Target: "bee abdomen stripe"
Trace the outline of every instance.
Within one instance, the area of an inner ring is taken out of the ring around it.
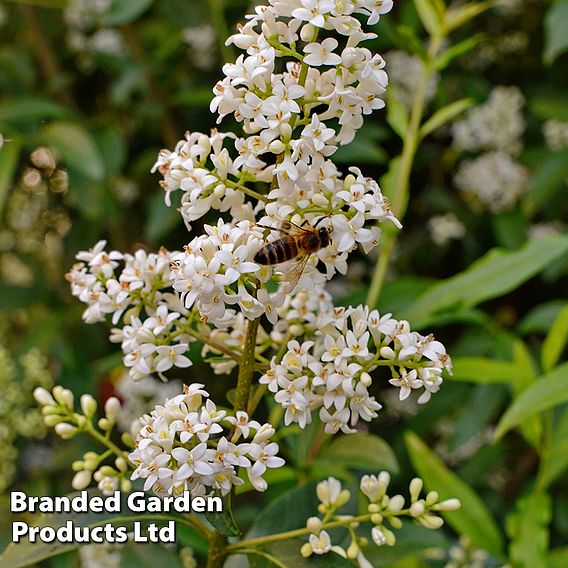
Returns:
[[[280,263],[285,261],[287,257],[285,248],[283,242],[280,240],[276,240],[278,241],[273,242],[272,253],[273,251],[275,259],[273,263]]]

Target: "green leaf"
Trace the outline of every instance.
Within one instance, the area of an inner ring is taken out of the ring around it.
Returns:
[[[395,474],[398,470],[398,462],[392,449],[383,439],[373,434],[357,433],[336,438],[320,452],[314,464],[323,465],[327,464],[365,471],[379,471],[385,469]]]
[[[434,315],[447,311],[457,311],[474,306],[484,301],[501,296],[513,290],[543,270],[568,252],[568,235],[558,235],[531,240],[520,249],[515,251],[508,251],[501,249],[493,249],[463,272],[435,285],[404,310],[401,317],[412,322],[415,327],[422,327],[432,320]]]
[[[532,385],[522,392],[504,414],[497,426],[495,434],[496,439],[500,438],[508,431],[512,428],[522,423],[530,417],[568,401],[568,363],[565,363],[543,376]]]
[[[522,568],[547,568],[547,557],[549,538],[548,526],[552,516],[550,497],[545,493],[536,493],[518,499],[516,505],[516,511],[508,515],[506,524],[508,533],[511,539],[509,550],[509,557],[515,567]]]
[[[499,0],[488,0],[490,1],[474,2],[448,8],[445,15],[444,22],[444,31],[447,34],[457,29],[492,7],[499,5]]]
[[[483,357],[461,357],[452,359],[453,369],[452,380],[472,382],[479,384],[496,383],[513,383],[521,378],[529,380],[534,376],[531,369],[519,365],[515,363],[491,359]]]
[[[472,99],[461,99],[450,104],[435,112],[421,127],[418,133],[419,138],[423,139],[424,138],[438,128],[451,121],[466,110],[472,106],[476,102]]]
[[[449,47],[440,54],[437,58],[434,65],[436,70],[441,71],[445,69],[452,61],[464,55],[473,49],[487,37],[486,34],[480,33],[473,35],[462,41]]]
[[[32,96],[23,96],[16,99],[8,99],[3,101],[0,105],[0,122],[8,122],[12,124],[28,123],[32,122],[57,119],[60,120],[66,120],[73,117],[74,113],[67,108],[50,100]]]
[[[441,29],[443,14],[440,9],[440,4],[433,0],[414,0],[414,4],[422,23],[431,36],[438,36]]]
[[[517,332],[523,335],[548,332],[551,322],[554,321],[567,302],[563,300],[553,300],[540,304],[533,308],[522,318],[517,327]]]
[[[568,0],[557,0],[548,9],[544,19],[544,43],[543,60],[548,65],[552,64],[557,57],[568,49]]]
[[[387,111],[387,122],[395,132],[401,139],[404,139],[408,127],[409,115],[408,110],[396,95],[395,88],[391,85],[388,90]]]
[[[242,534],[234,518],[232,507],[232,501],[230,495],[229,495],[222,498],[223,502],[223,508],[222,512],[204,513],[204,516],[210,524],[222,534],[228,536],[239,536]]]
[[[479,496],[475,493],[473,489],[447,468],[445,464],[432,452],[420,438],[411,432],[405,432],[405,438],[406,446],[414,468],[423,480],[427,489],[438,491],[441,500],[452,498],[458,498],[462,505],[461,509],[443,515],[449,525],[453,527],[458,533],[469,537],[475,546],[486,550],[497,557],[503,558],[503,540],[498,527],[493,517]]]
[[[173,202],[178,196],[172,194],[172,204],[169,208],[164,202],[164,194],[160,191],[154,195],[149,199],[147,209],[147,218],[144,227],[144,236],[149,242],[158,243],[166,235],[181,223],[181,217],[177,207]]]
[[[127,156],[127,146],[125,138],[118,128],[113,125],[109,125],[94,132],[93,135],[104,163],[105,167],[105,177],[110,177],[118,174],[122,172],[124,168]]]
[[[547,372],[553,369],[557,363],[565,347],[568,336],[568,302],[560,312],[554,321],[547,336],[544,341],[542,348],[542,366],[544,371]]]
[[[128,23],[133,21],[139,17],[153,4],[154,0],[112,0],[111,6],[106,18],[106,24],[109,26],[115,26]]]
[[[491,220],[497,243],[501,246],[511,249],[517,249],[527,240],[528,220],[519,210],[513,210],[492,215]]]
[[[540,467],[539,475],[540,487],[546,488],[565,471],[568,466],[568,407],[562,413],[558,421],[554,424],[551,445],[548,451],[543,455]]]
[[[563,149],[558,151],[549,153],[541,162],[537,167],[532,177],[527,191],[525,203],[529,214],[533,215],[537,213],[548,203],[555,193],[565,187],[565,181],[568,174],[568,149]]]
[[[81,124],[65,122],[54,122],[44,127],[39,135],[43,144],[56,150],[62,157],[66,165],[74,169],[88,179],[94,181],[102,180],[105,170],[103,161],[92,135]]]
[[[3,206],[9,191],[13,185],[21,150],[21,144],[15,140],[5,142],[3,146],[0,150],[0,218],[3,208]]]

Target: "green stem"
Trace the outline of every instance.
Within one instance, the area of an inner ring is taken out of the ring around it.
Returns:
[[[83,430],[87,433],[98,442],[102,445],[106,447],[116,455],[125,459],[127,463],[131,463],[128,456],[128,453],[122,450],[107,438],[98,432],[90,421],[87,422]]]
[[[210,534],[209,541],[209,547],[207,563],[207,568],[222,568],[225,559],[227,555],[227,538],[219,532],[215,530]]]
[[[234,405],[234,411],[247,410],[250,393],[255,366],[255,359],[256,341],[260,318],[248,321],[243,353],[239,367]]]
[[[248,539],[228,545],[226,549],[229,553],[243,548],[247,548],[288,539],[304,536],[309,534],[313,531],[307,528],[303,528],[252,539]],[[366,514],[346,519],[331,522],[322,524],[322,530],[326,530],[341,527],[348,526],[354,523],[368,522],[373,514]]]
[[[404,217],[408,202],[409,194],[409,180],[419,140],[419,131],[424,113],[428,81],[434,72],[433,63],[442,43],[442,37],[433,37],[430,45],[428,62],[424,64],[422,75],[416,91],[411,110],[409,124],[405,134],[400,162],[398,166],[395,185],[391,197],[391,208],[396,217],[400,220]],[[389,262],[395,245],[398,233],[390,228],[385,231],[379,259],[376,265],[373,275],[366,302],[369,307],[373,308],[377,305],[385,279]]]

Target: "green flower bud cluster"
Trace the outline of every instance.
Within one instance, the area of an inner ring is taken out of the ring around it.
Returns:
[[[127,492],[131,489],[130,475],[132,467],[127,458],[127,453],[115,445],[111,440],[111,436],[121,411],[121,404],[117,397],[108,398],[104,406],[104,415],[94,424],[98,408],[96,400],[90,394],[85,394],[80,397],[80,413],[75,411],[75,400],[72,391],[56,385],[51,392],[44,388],[35,388],[34,393],[35,400],[41,405],[44,422],[48,426],[53,427],[56,433],[63,439],[70,439],[81,433],[88,434],[106,448],[100,453],[92,451],[86,452],[81,459],[73,462],[72,468],[75,473],[72,483],[73,489],[82,490],[89,486],[93,480],[97,482],[100,490],[107,495],[118,489]],[[130,434],[126,433],[122,435],[122,443],[128,448],[133,448],[133,441]],[[112,466],[106,463],[111,457],[115,458]]]
[[[405,498],[399,494],[391,496],[386,494],[390,481],[390,474],[384,470],[377,475],[364,475],[360,482],[360,490],[368,500],[367,513],[357,516],[337,514],[337,511],[351,500],[351,493],[342,487],[340,481],[331,477],[317,485],[316,493],[319,500],[318,511],[323,517],[311,517],[307,520],[308,540],[301,548],[300,552],[305,558],[315,554],[324,554],[331,551],[351,560],[355,560],[361,565],[367,565],[362,550],[370,543],[368,539],[355,533],[361,522],[369,522],[373,525],[370,534],[372,541],[378,546],[394,546],[397,540],[394,530],[402,528],[401,517],[407,516],[428,529],[440,529],[445,521],[435,513],[456,510],[462,506],[458,499],[439,500],[437,491],[429,491],[424,498],[419,498],[423,488],[423,481],[419,478],[414,478],[409,485],[410,503],[405,509]],[[351,542],[347,549],[332,544],[328,529],[343,527],[349,531]]]

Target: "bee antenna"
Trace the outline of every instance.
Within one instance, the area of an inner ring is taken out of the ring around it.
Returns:
[[[314,226],[315,229],[320,223],[320,222],[329,217],[330,216],[323,216],[319,218],[313,226]]]

